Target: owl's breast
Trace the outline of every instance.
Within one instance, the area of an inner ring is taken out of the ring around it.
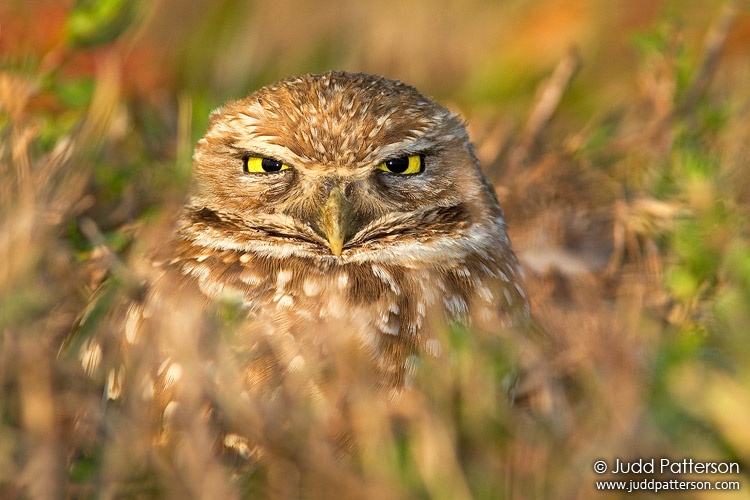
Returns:
[[[511,262],[474,258],[428,268],[416,268],[378,262],[339,263],[335,261],[296,257],[272,258],[234,251],[212,252],[186,254],[177,264],[180,272],[194,282],[209,301],[225,298],[241,301],[249,319],[296,332],[323,329],[354,332],[369,343],[381,344],[381,337],[391,337],[411,345],[417,345],[433,335],[433,331],[448,322],[477,320],[483,325],[506,326],[517,310],[526,308],[526,298],[516,276],[515,263]]]

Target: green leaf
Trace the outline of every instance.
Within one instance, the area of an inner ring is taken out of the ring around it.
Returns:
[[[123,33],[130,25],[134,19],[138,2],[126,0],[78,0],[68,19],[67,27],[67,33],[70,43],[76,46],[88,47],[102,45],[115,39]]]
[[[90,78],[82,78],[71,81],[57,82],[54,88],[54,93],[62,103],[67,107],[79,108],[87,105],[91,100],[95,87],[94,80]]]

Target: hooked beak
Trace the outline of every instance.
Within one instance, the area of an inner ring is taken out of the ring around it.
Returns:
[[[344,245],[347,232],[351,223],[351,207],[341,191],[338,187],[334,187],[330,192],[328,197],[321,210],[320,227],[329,244],[332,253],[336,256],[340,256]]]

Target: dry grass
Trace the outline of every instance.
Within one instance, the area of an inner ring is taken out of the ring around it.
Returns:
[[[690,498],[736,498],[748,487],[750,388],[750,263],[748,147],[750,112],[749,67],[741,52],[748,47],[746,11],[701,2],[665,3],[660,14],[647,2],[612,2],[613,8],[633,14],[618,20],[588,2],[485,2],[472,9],[457,1],[426,19],[424,1],[400,3],[397,11],[332,1],[327,14],[315,4],[208,2],[202,7],[176,0],[164,0],[156,8],[116,9],[113,16],[46,2],[0,8],[0,46],[7,55],[0,74],[0,491],[3,498],[132,497],[573,498],[595,498],[593,461],[652,457],[740,463],[741,474],[714,478],[741,482],[741,492],[690,492]],[[76,356],[58,354],[60,345],[105,277],[114,283],[89,317],[87,333],[113,327],[103,316],[123,297],[131,297],[149,272],[141,256],[163,239],[186,185],[190,150],[212,106],[280,76],[331,67],[369,71],[407,80],[435,95],[454,99],[467,118],[480,156],[504,204],[514,244],[525,267],[535,324],[522,343],[448,330],[444,344],[454,346],[449,361],[421,360],[413,389],[395,402],[374,395],[362,355],[343,342],[321,364],[334,366],[328,393],[315,401],[301,396],[304,379],[287,381],[281,399],[238,401],[231,396],[240,377],[231,348],[231,303],[209,318],[197,317],[184,296],[165,303],[160,341],[180,347],[186,404],[171,416],[176,433],[164,437],[146,404],[101,405],[101,387],[82,375]],[[264,465],[215,454],[214,414],[206,416],[198,393],[211,395],[221,409],[222,425],[255,438],[255,444],[235,443],[235,450]],[[533,367],[523,389],[535,395],[526,407],[509,407],[502,387],[516,351]],[[208,331],[211,351],[223,363],[212,381],[202,374]],[[623,49],[635,28],[638,50]],[[569,41],[578,45],[578,58],[567,58]],[[336,444],[344,428],[353,447]],[[278,18],[289,23],[279,36]],[[392,19],[414,19],[409,27]],[[348,394],[346,408],[334,404]]]

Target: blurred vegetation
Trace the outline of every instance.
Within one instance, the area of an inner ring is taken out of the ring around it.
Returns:
[[[377,73],[407,81],[465,115],[479,155],[503,202],[515,247],[525,267],[536,326],[527,346],[545,380],[529,409],[508,407],[499,388],[511,348],[495,340],[449,331],[454,352],[450,368],[427,361],[417,371],[418,388],[397,411],[373,400],[352,409],[362,427],[355,431],[364,451],[349,462],[307,460],[291,467],[313,493],[356,497],[431,498],[595,498],[593,461],[649,457],[739,462],[742,474],[709,479],[741,481],[741,492],[691,492],[689,498],[733,498],[748,494],[750,462],[750,232],[750,85],[750,13],[743,2],[661,1],[444,1],[439,8],[425,0],[401,2],[296,2],[79,0],[75,1],[9,1],[0,6],[0,464],[0,495],[4,498],[199,495],[179,463],[168,466],[151,456],[150,463],[119,465],[104,444],[75,434],[81,408],[96,407],[95,389],[78,375],[77,361],[58,356],[59,345],[105,277],[133,274],[144,251],[163,238],[189,183],[191,151],[213,107],[288,75],[336,69]],[[220,490],[232,497],[265,496],[285,470],[220,474]],[[541,97],[556,94],[561,98],[550,105]],[[128,443],[134,451],[151,445]]]

